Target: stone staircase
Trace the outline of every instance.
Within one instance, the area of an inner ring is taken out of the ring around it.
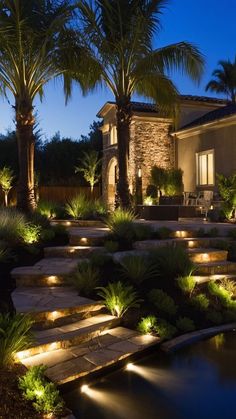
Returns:
[[[78,296],[77,292],[71,287],[65,285],[65,277],[76,269],[76,265],[96,252],[104,252],[102,245],[108,229],[100,228],[69,227],[70,237],[70,246],[44,248],[45,258],[38,262],[33,266],[20,267],[13,270],[11,275],[16,279],[17,287],[13,294],[13,299],[17,312],[30,313],[35,321],[34,329],[35,341],[33,345],[26,350],[16,354],[19,360],[28,367],[43,364],[48,366],[46,373],[48,378],[59,385],[67,383],[127,358],[131,355],[159,342],[157,337],[142,335],[135,331],[120,327],[120,318],[109,315],[101,302],[92,300]],[[89,246],[93,243],[97,246]]]

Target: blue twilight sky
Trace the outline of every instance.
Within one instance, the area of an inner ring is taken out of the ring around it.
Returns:
[[[169,4],[162,17],[163,30],[155,41],[155,46],[163,46],[168,44],[186,40],[196,44],[200,48],[206,59],[206,70],[199,87],[195,85],[185,77],[178,75],[173,75],[173,79],[181,93],[188,94],[206,95],[205,86],[209,79],[213,70],[217,65],[218,59],[233,59],[236,53],[236,0],[170,0]],[[106,89],[98,91],[84,98],[77,87],[73,90],[73,96],[69,103],[65,106],[62,86],[58,83],[52,82],[45,88],[45,96],[42,104],[37,100],[35,104],[38,115],[38,122],[44,136],[50,138],[55,132],[60,131],[61,135],[77,139],[83,134],[88,134],[89,126],[96,117],[97,112],[107,100],[113,100],[112,94]],[[13,128],[13,113],[7,101],[0,98],[0,133],[5,133],[6,129]]]

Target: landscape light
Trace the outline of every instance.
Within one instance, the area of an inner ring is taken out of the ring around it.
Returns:
[[[81,388],[81,393],[87,393],[89,389],[89,386],[87,385],[82,385]]]

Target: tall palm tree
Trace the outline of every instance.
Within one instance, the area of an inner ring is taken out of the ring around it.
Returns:
[[[80,30],[83,34],[83,41],[93,60],[93,74],[96,74],[98,83],[108,86],[115,98],[116,107],[118,149],[118,162],[119,176],[117,188],[120,205],[124,207],[129,206],[128,167],[128,162],[131,116],[132,118],[131,99],[134,93],[144,96],[153,100],[166,111],[174,108],[178,94],[177,88],[170,79],[170,70],[181,70],[197,82],[200,78],[203,70],[203,58],[198,49],[189,43],[181,42],[160,48],[154,48],[154,37],[159,31],[161,27],[160,20],[163,8],[167,1],[163,0],[93,0],[81,0],[78,4],[78,11]]]
[[[75,72],[74,68],[76,63],[76,79],[83,85],[83,76],[79,74],[79,65],[86,62],[86,59],[80,60],[81,50],[75,37],[72,20],[72,10],[69,0],[0,0],[0,83],[1,93],[6,95],[11,94],[14,99],[14,105],[19,161],[19,172],[17,202],[18,207],[26,211],[32,211],[35,207],[34,178],[34,139],[33,130],[35,123],[33,102],[38,94],[42,98],[44,85],[53,78],[61,76],[64,80],[64,87],[67,98],[71,93],[71,80]]]
[[[231,103],[236,103],[236,55],[233,63],[229,60],[219,60],[218,64],[220,68],[215,69],[212,74],[215,79],[210,80],[206,87],[206,91],[210,90],[210,91],[218,93],[222,93],[226,95],[233,102]]]

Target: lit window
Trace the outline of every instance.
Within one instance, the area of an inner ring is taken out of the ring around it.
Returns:
[[[196,154],[196,167],[197,185],[214,185],[214,177],[215,179],[214,172],[214,150],[210,150],[199,153]]]
[[[117,130],[116,126],[112,126],[110,130],[110,145],[116,144],[117,142]]]

